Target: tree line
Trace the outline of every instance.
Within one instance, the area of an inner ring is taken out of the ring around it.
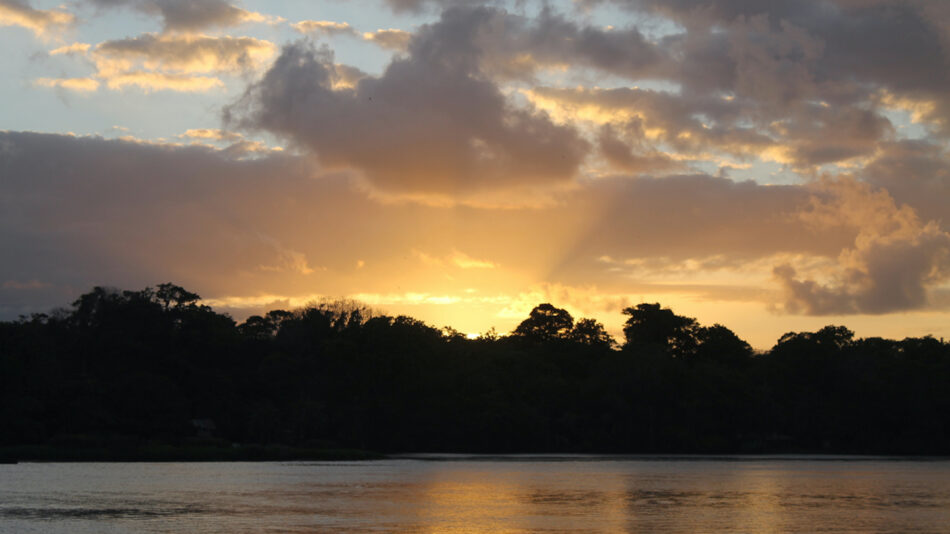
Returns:
[[[70,448],[109,443],[157,443],[272,444],[324,448],[344,447],[380,451],[678,453],[796,452],[919,454],[949,454],[950,446],[950,344],[930,337],[903,339],[857,338],[842,325],[783,335],[769,351],[758,352],[723,325],[704,326],[657,304],[643,303],[626,309],[622,343],[615,342],[597,320],[578,318],[550,304],[541,304],[509,335],[469,339],[450,328],[438,329],[410,317],[381,315],[355,302],[325,302],[294,310],[275,310],[240,323],[201,304],[198,295],[170,283],[137,292],[96,287],[67,308],[0,323],[0,446],[39,445]]]

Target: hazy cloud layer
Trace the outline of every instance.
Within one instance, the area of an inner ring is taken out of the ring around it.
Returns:
[[[134,287],[172,277],[213,297],[240,294],[248,287],[265,288],[273,294],[391,291],[390,286],[444,285],[426,290],[451,292],[459,280],[495,284],[498,291],[520,287],[515,273],[532,272],[543,281],[581,287],[595,281],[607,291],[678,278],[721,273],[747,277],[752,264],[766,273],[773,268],[779,284],[786,292],[785,310],[797,313],[880,313],[929,306],[929,292],[950,277],[950,236],[932,223],[921,222],[910,208],[897,206],[887,193],[852,180],[825,181],[813,186],[766,186],[698,175],[659,179],[616,176],[585,183],[549,207],[500,210],[379,203],[367,198],[345,175],[313,174],[312,165],[303,158],[271,154],[254,160],[235,159],[225,150],[79,137],[7,132],[0,134],[0,165],[5,185],[0,197],[0,246],[18,252],[0,268],[0,280],[10,282],[7,315],[30,295],[21,285],[34,280],[51,295],[104,283]],[[221,137],[221,132],[195,132],[191,137]]]

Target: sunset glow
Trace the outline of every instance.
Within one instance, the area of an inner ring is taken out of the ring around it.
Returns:
[[[624,307],[655,301],[703,324],[723,323],[756,348],[767,349],[784,333],[844,324],[863,337],[950,336],[950,69],[950,6],[927,0],[704,1],[614,0],[509,1],[391,0],[293,2],[124,0],[0,0],[0,99],[0,313],[0,321],[64,306],[96,285],[134,289],[169,281],[202,295],[205,303],[236,318],[331,299],[354,299],[385,313],[403,314],[474,337],[491,329],[508,333],[542,301],[597,320],[620,339]]]

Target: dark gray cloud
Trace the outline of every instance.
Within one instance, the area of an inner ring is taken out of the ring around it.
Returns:
[[[534,19],[509,13],[503,10],[486,8],[478,11],[468,11],[469,15],[480,14],[473,40],[482,55],[482,69],[498,76],[514,78],[531,77],[537,69],[571,67],[596,69],[633,79],[662,78],[665,56],[664,50],[649,42],[635,25],[609,29],[577,23],[549,9],[543,9]],[[457,11],[459,17],[466,11]]]
[[[382,0],[382,2],[394,11],[398,13],[410,12],[411,13],[419,13],[424,11],[445,8],[453,6],[462,6],[467,5],[472,6],[482,4],[498,3],[492,0]]]
[[[712,90],[728,91],[771,105],[814,99],[840,104],[866,100],[871,92],[884,88],[895,93],[941,102],[934,118],[947,119],[950,72],[946,67],[950,49],[950,10],[944,0],[813,0],[764,2],[753,0],[611,0],[616,4],[665,16],[684,26],[687,31],[666,37],[664,45],[671,48],[674,62],[669,68],[689,89],[702,92]]]
[[[808,105],[800,107],[797,114],[791,115],[786,119],[773,122],[770,126],[771,132],[783,147],[785,161],[799,168],[808,169],[822,164],[843,161],[858,157],[871,155],[876,152],[881,142],[893,138],[894,129],[890,121],[871,110],[858,107],[839,107]]]
[[[184,147],[67,136],[0,131],[0,176],[4,185],[0,198],[0,246],[9,251],[0,270],[0,284],[7,284],[2,315],[8,316],[32,303],[35,311],[47,301],[33,301],[35,291],[21,284],[36,280],[37,291],[59,299],[56,305],[66,304],[69,291],[84,291],[97,284],[137,287],[173,277],[207,290],[215,287],[210,272],[218,272],[222,280],[279,260],[281,252],[260,236],[279,231],[251,213],[270,213],[269,217],[279,217],[280,211],[270,207],[286,202],[288,194],[320,200],[310,187],[307,168],[294,158],[272,156],[261,160],[231,160],[225,152],[199,147]],[[324,195],[335,191],[324,182]]]
[[[572,127],[554,124],[545,114],[511,105],[495,83],[485,77],[479,67],[480,51],[472,40],[479,26],[472,19],[492,16],[490,11],[447,11],[439,23],[421,28],[411,42],[408,56],[395,58],[380,77],[363,77],[353,89],[334,89],[335,70],[330,52],[302,43],[287,46],[264,78],[249,89],[243,99],[225,110],[226,121],[243,128],[268,130],[314,152],[324,166],[360,169],[375,186],[385,190],[463,195],[472,191],[568,182],[574,176],[589,147]]]
[[[642,147],[643,143],[635,141],[631,144],[627,143],[612,126],[608,124],[602,127],[597,138],[599,151],[608,164],[619,171],[636,175],[646,174],[655,175],[661,175],[670,171],[685,169],[685,165],[675,160],[669,155],[654,149]],[[639,140],[643,137],[637,132],[634,137]]]

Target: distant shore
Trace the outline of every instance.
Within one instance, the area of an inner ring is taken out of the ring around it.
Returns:
[[[382,459],[385,455],[375,452],[356,449],[326,449],[293,447],[274,445],[244,445],[229,447],[204,447],[161,445],[148,445],[125,449],[93,448],[64,448],[48,446],[16,446],[0,448],[0,464],[30,461],[53,462],[180,462],[193,461],[197,462],[218,461],[288,461],[301,460],[324,461],[348,461]]]

